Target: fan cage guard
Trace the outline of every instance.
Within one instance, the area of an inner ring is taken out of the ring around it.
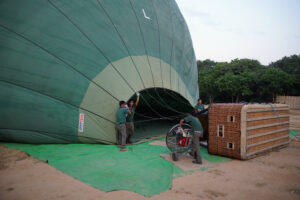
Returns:
[[[184,137],[180,131],[179,130],[179,124],[174,125],[168,132],[166,138],[166,144],[169,150],[173,153],[183,153],[190,152],[191,148],[191,144],[192,140],[191,135],[191,126],[188,124],[185,123],[181,126],[183,130],[186,133],[187,137]]]

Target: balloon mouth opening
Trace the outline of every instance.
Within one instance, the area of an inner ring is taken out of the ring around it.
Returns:
[[[169,129],[175,124],[179,123],[179,120],[186,116],[187,113],[192,112],[193,108],[187,99],[178,93],[172,90],[164,88],[148,88],[141,91],[139,91],[140,95],[140,100],[135,113],[134,120],[135,130],[132,139],[133,142],[137,142],[151,139],[159,137],[164,137]],[[135,93],[130,99],[136,100],[137,97]]]

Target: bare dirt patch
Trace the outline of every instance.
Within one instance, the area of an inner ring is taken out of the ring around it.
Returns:
[[[11,165],[17,163],[15,162],[20,161],[28,158],[29,156],[25,153],[21,151],[10,149],[6,148],[1,145],[0,146],[0,170],[3,170],[7,168]]]

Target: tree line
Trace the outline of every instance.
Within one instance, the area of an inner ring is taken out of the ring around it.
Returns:
[[[261,103],[266,102],[275,102],[277,95],[300,96],[300,55],[293,55],[289,57],[284,57],[281,59],[268,65],[262,65],[259,61],[250,59],[235,59],[230,62],[218,62],[208,59],[202,61],[198,59],[197,64],[199,76],[199,86],[200,96],[205,103],[220,102],[257,102]]]

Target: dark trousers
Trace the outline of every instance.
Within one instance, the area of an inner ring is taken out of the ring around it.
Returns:
[[[133,135],[134,131],[134,123],[132,122],[126,122],[126,128],[127,140],[130,141],[130,139]]]
[[[195,156],[196,161],[199,162],[201,161],[200,146],[199,140],[201,136],[202,137],[203,137],[203,133],[201,132],[193,132],[192,141],[191,148],[192,146],[192,152]]]
[[[121,148],[125,148],[127,135],[126,134],[126,126],[124,122],[123,124],[119,124],[117,127],[117,134],[119,145],[121,145]]]

